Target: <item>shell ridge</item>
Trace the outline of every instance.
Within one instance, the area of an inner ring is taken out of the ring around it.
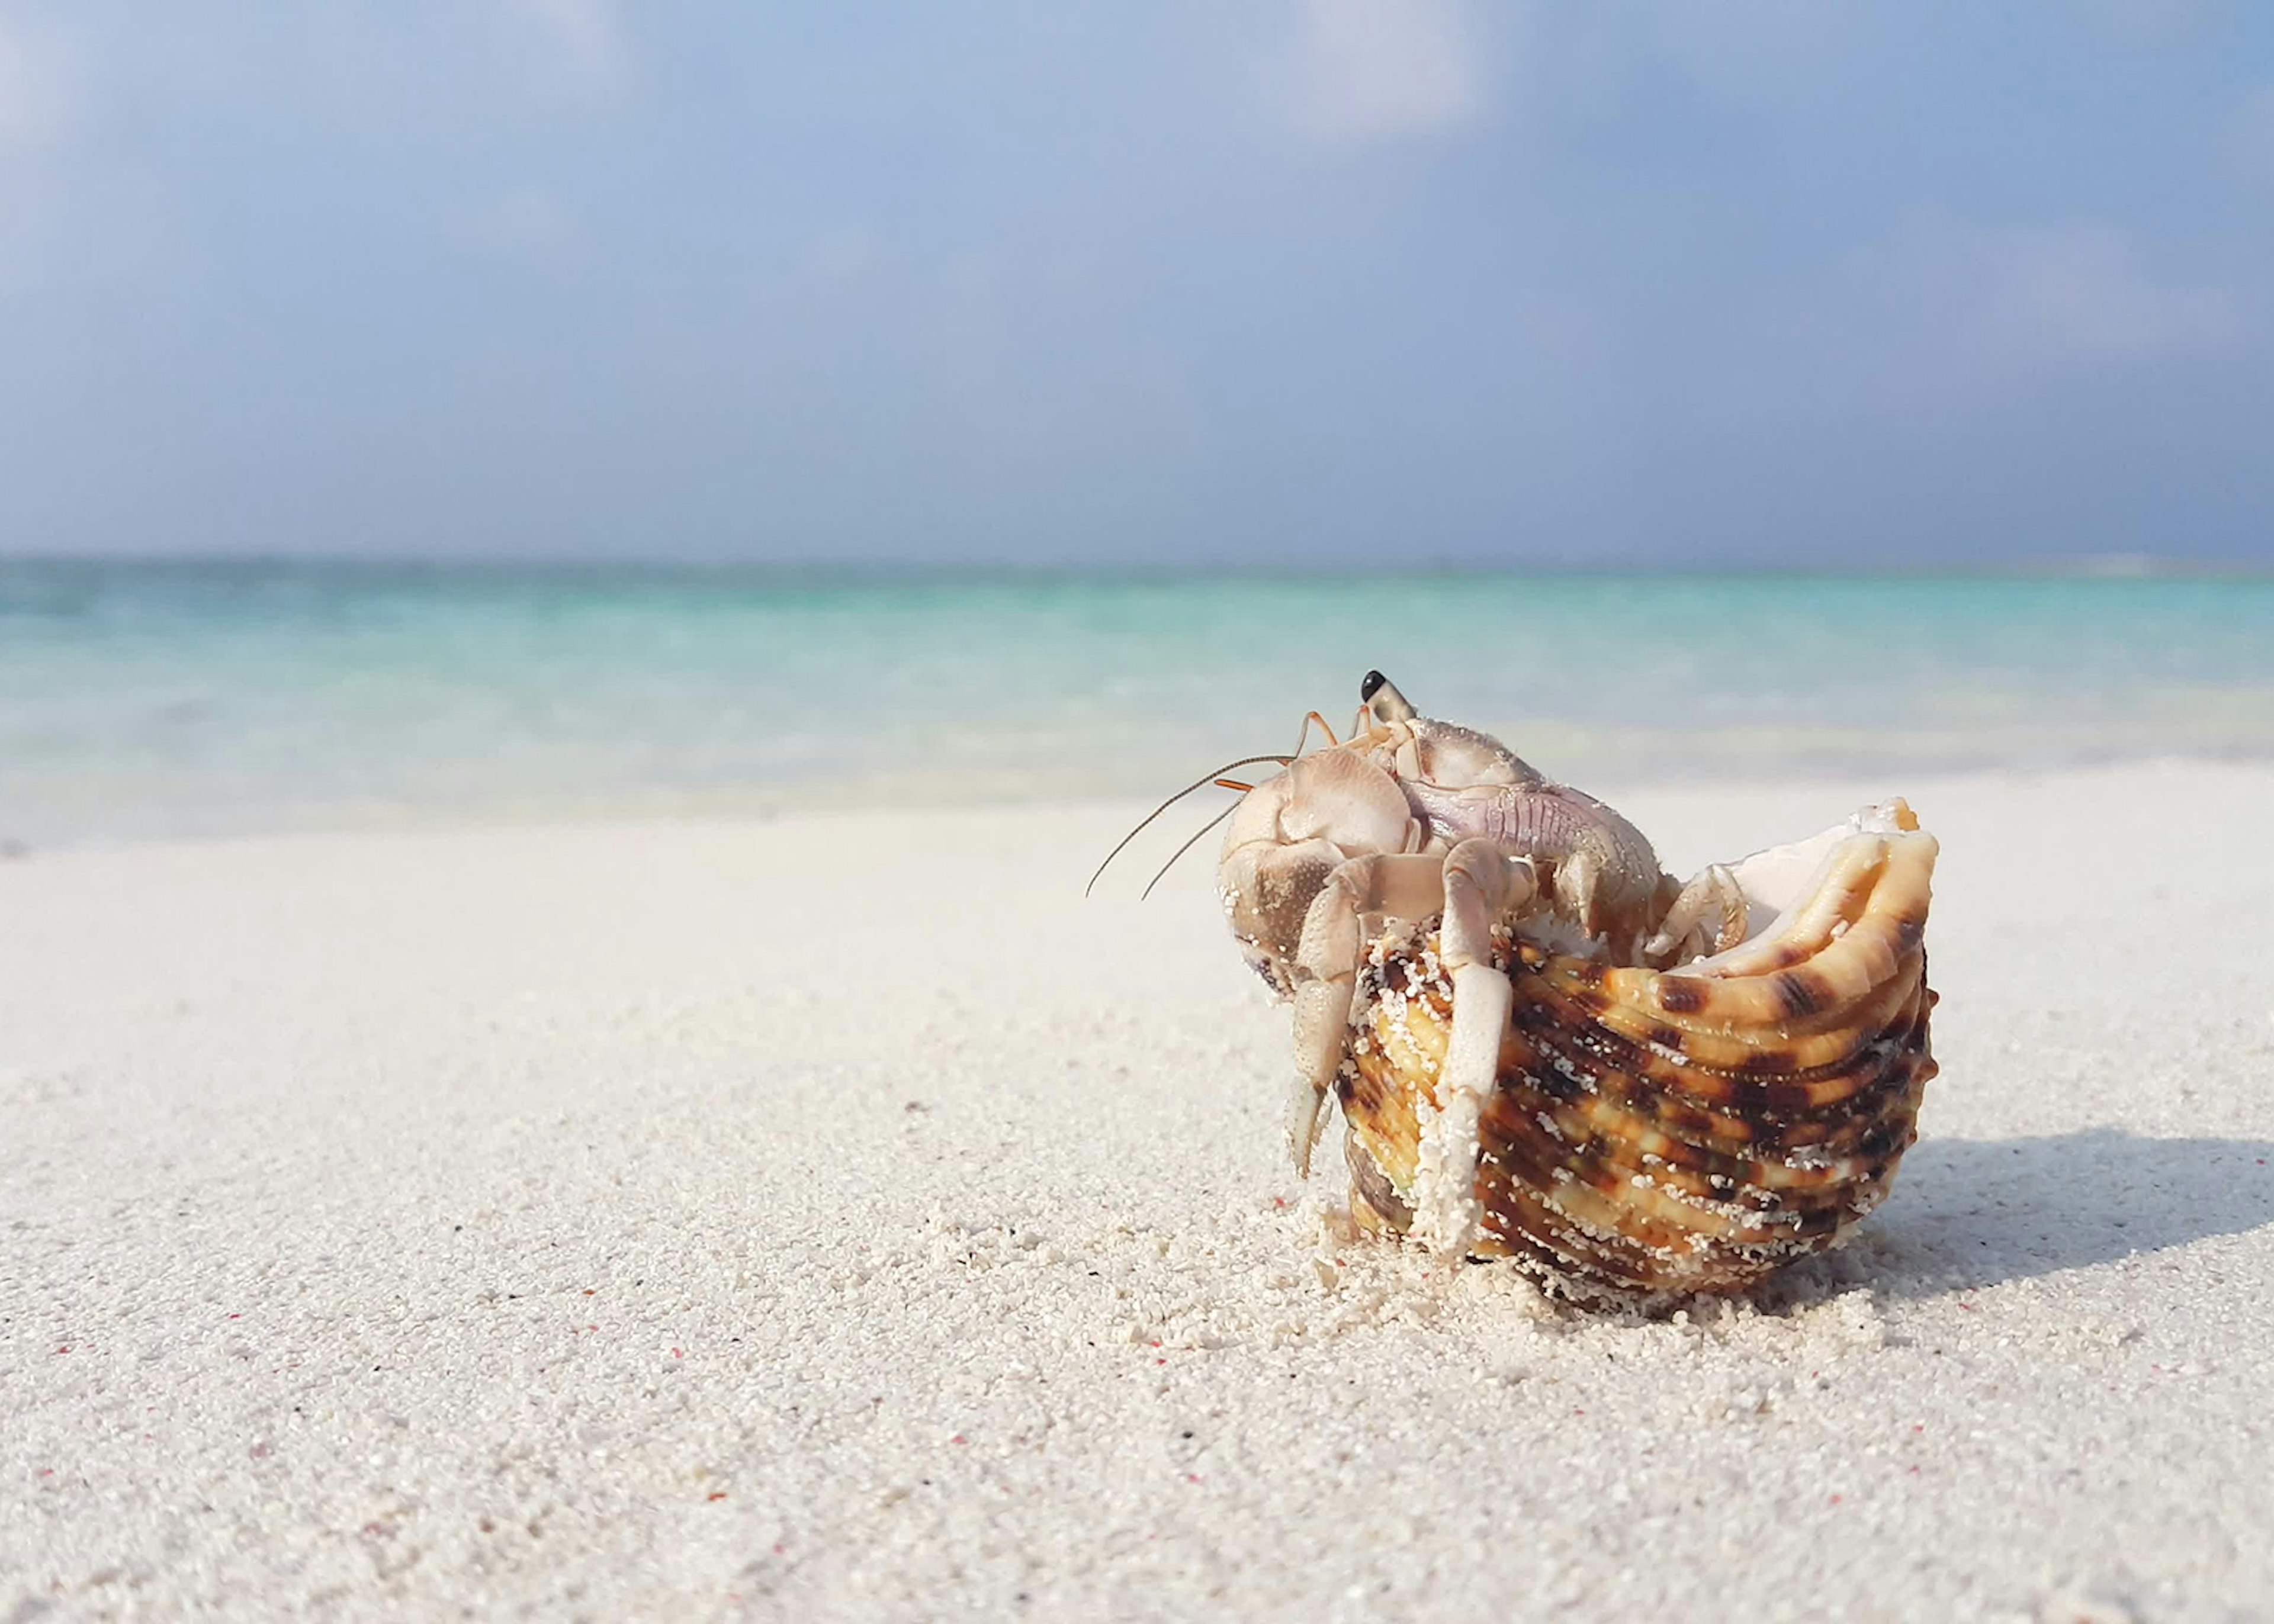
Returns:
[[[1371,944],[1353,1012],[1355,1034],[1337,1090],[1350,1135],[1353,1212],[1382,1228],[1457,1240],[1474,1256],[1513,1258],[1551,1289],[1577,1297],[1738,1290],[1788,1260],[1834,1244],[1886,1198],[1935,1065],[1931,1051],[1924,934],[1937,842],[1899,828],[1836,831],[1810,883],[1763,935],[1713,960],[1660,972],[1563,953],[1518,923],[1502,956],[1512,997],[1488,1094],[1453,1100],[1442,1086],[1455,1000],[1431,922],[1394,927]]]

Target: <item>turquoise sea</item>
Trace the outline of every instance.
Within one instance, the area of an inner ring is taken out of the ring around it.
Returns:
[[[2274,757],[2274,579],[1421,575],[1203,578],[832,574],[756,569],[530,568],[0,562],[0,840],[35,845],[418,819],[834,807],[1161,793],[1231,757],[1291,747],[1306,710],[1346,718],[1364,671],[1380,666],[1427,711],[1487,727],[1555,776],[1592,786],[1766,773],[1860,773],[1892,780],[1916,771],[2171,756]]]

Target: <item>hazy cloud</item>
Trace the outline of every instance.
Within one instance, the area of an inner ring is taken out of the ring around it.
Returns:
[[[2206,351],[2241,336],[2247,325],[2244,304],[2232,289],[2181,275],[2157,272],[2134,233],[2097,220],[1992,227],[1924,214],[1915,218],[1892,244],[1863,259],[1863,276],[1890,315],[1883,331],[1895,342],[1900,370],[1930,372],[1946,383],[1997,384],[2120,364],[2153,363]]]
[[[535,259],[550,259],[576,246],[581,234],[573,212],[553,192],[541,186],[527,185],[510,190],[474,214],[469,235],[476,246],[501,255]]]
[[[1485,94],[1472,18],[1460,0],[1306,0],[1303,30],[1293,60],[1291,113],[1299,130],[1329,140],[1363,140],[1434,132],[1471,122],[1484,110]]]
[[[2235,296],[2221,288],[2157,276],[2150,268],[2135,236],[2113,226],[2088,222],[2042,227],[2009,227],[1985,231],[1961,243],[1962,263],[1979,269],[1984,326],[1993,335],[2007,335],[2020,347],[2087,359],[2152,357],[2201,349],[2233,337],[2241,322]]]
[[[2127,45],[2154,48],[2175,46],[2193,40],[2217,20],[2226,9],[2224,0],[2071,0],[2088,26],[2105,37]]]
[[[878,263],[883,244],[874,229],[859,224],[836,224],[817,232],[808,244],[802,258],[803,267],[810,275],[827,282],[843,282],[860,276]]]
[[[2274,82],[2258,86],[2246,96],[2231,120],[2228,133],[2228,151],[2237,176],[2245,185],[2274,197]]]
[[[570,65],[592,78],[612,78],[622,66],[625,42],[614,0],[506,0],[511,10],[532,23]]]
[[[1858,0],[1721,0],[1707,5],[1690,0],[1659,0],[1649,11],[1644,33],[1648,47],[1721,101],[1737,102],[1787,100],[1803,96],[1826,82],[1829,66],[1861,47],[1871,24],[1870,10]]]
[[[0,15],[0,155],[33,150],[51,144],[64,132],[77,108],[77,87],[70,53],[59,37]]]

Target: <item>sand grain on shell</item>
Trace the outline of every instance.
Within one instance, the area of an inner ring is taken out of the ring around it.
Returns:
[[[1849,1252],[1804,1267],[1765,1299],[1644,1325],[1558,1311],[1500,1268],[1441,1267],[1339,1231],[1330,1143],[1308,1189],[1282,1162],[1286,1022],[1237,962],[1197,864],[1141,907],[1110,882],[1085,906],[1080,883],[1123,825],[1119,808],[320,837],[50,853],[0,867],[0,1616],[690,1616],[1440,1618],[1776,1617],[2265,1617],[2274,1580],[2274,772],[2173,766],[2014,779],[1621,796],[1677,871],[1807,831],[1901,788],[1945,841],[1931,942],[1942,1071],[1895,1193]]]

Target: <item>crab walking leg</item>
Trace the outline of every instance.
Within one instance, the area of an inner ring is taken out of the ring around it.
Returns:
[[[1731,870],[1725,865],[1716,863],[1703,869],[1681,890],[1657,931],[1644,946],[1646,957],[1660,960],[1686,945],[1692,932],[1711,914],[1716,921],[1716,933],[1703,951],[1710,954],[1727,951],[1743,942],[1749,926],[1750,908],[1743,892]]]
[[[1371,914],[1419,921],[1442,906],[1442,858],[1435,853],[1373,853],[1346,860],[1330,872],[1306,909],[1296,953],[1293,1032],[1297,1069],[1289,1111],[1289,1146],[1296,1168],[1306,1177],[1320,1128],[1321,1105],[1340,1066],[1347,1038],[1357,972],[1365,952],[1364,917]]]
[[[1474,1187],[1479,1153],[1478,1124],[1481,1107],[1496,1083],[1501,1042],[1511,1016],[1512,989],[1507,975],[1492,965],[1492,924],[1531,904],[1538,891],[1533,864],[1488,838],[1472,838],[1456,845],[1442,861],[1443,918],[1440,932],[1440,956],[1454,989],[1451,1028],[1435,1086],[1435,1110],[1421,1112],[1413,1201],[1416,1237],[1443,1255],[1465,1252],[1480,1222]]]
[[[1371,914],[1419,920],[1442,909],[1446,922],[1441,936],[1449,965],[1482,972],[1464,980],[1456,968],[1457,1008],[1467,984],[1482,989],[1470,1002],[1472,1034],[1492,1029],[1481,1063],[1486,1089],[1496,1065],[1499,1028],[1507,1024],[1508,984],[1490,966],[1490,928],[1495,919],[1527,906],[1538,891],[1532,864],[1485,838],[1464,841],[1449,853],[1378,853],[1346,860],[1329,874],[1306,911],[1296,956],[1294,1043],[1297,1069],[1289,1116],[1289,1145],[1294,1165],[1306,1177],[1321,1122],[1321,1107],[1342,1063],[1358,970],[1365,951],[1363,919]],[[1471,1081],[1480,1062],[1472,1056],[1462,1076]],[[1487,1040],[1472,1035],[1471,1050]]]

